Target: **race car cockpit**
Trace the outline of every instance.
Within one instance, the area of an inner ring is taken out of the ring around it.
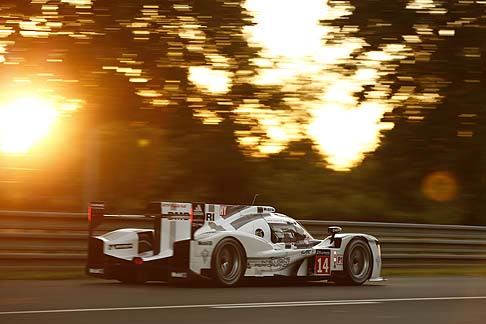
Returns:
[[[306,240],[312,240],[312,238],[309,233],[308,233],[296,222],[289,222],[291,221],[283,223],[279,222],[268,222],[271,230],[271,239],[273,243],[295,243],[302,242]]]

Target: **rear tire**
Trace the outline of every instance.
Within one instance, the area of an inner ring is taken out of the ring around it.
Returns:
[[[343,265],[343,275],[335,278],[334,280],[337,284],[348,285],[361,285],[371,278],[373,261],[371,249],[366,241],[360,237],[351,241],[346,248]]]
[[[244,250],[240,243],[236,239],[230,238],[225,238],[218,243],[213,253],[212,260],[212,270],[217,284],[223,287],[230,287],[236,285],[244,275],[247,267],[246,262],[246,255]]]

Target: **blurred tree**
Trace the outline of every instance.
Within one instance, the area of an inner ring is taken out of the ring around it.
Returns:
[[[407,35],[418,35],[420,41],[407,44],[413,48],[414,61],[402,60],[393,87],[410,86],[415,88],[415,92],[428,91],[439,93],[442,98],[433,102],[410,100],[385,118],[395,122],[395,128],[386,135],[382,146],[373,159],[382,164],[376,176],[380,181],[390,201],[397,210],[409,213],[426,213],[429,208],[438,212],[429,214],[427,221],[444,222],[441,203],[430,203],[419,193],[424,177],[435,171],[447,171],[457,178],[460,187],[458,197],[445,205],[457,212],[454,206],[461,206],[462,214],[460,220],[473,224],[485,223],[485,219],[480,219],[480,210],[484,210],[484,136],[485,94],[480,90],[485,85],[485,45],[481,40],[485,37],[483,7],[475,3],[455,2],[438,2],[432,6],[414,10],[410,1],[397,1],[387,2],[370,0],[352,2],[356,9],[353,16],[346,23],[355,23],[361,27],[358,33],[373,47],[379,47],[389,42],[394,42]]]
[[[291,144],[288,149],[267,159],[251,159],[238,146],[234,133],[252,127],[239,122],[234,110],[247,99],[258,99],[261,104],[272,109],[286,107],[280,86],[257,86],[247,81],[257,73],[252,60],[258,56],[257,48],[248,46],[243,30],[251,22],[240,1],[208,0],[94,0],[91,6],[80,6],[61,0],[40,1],[6,0],[0,3],[0,53],[10,64],[0,64],[0,81],[6,93],[25,82],[51,93],[82,99],[85,105],[76,117],[83,120],[84,128],[73,127],[71,141],[63,139],[52,157],[63,152],[73,158],[61,168],[70,180],[52,184],[42,180],[57,172],[56,165],[41,164],[50,172],[31,177],[37,184],[9,192],[51,192],[53,196],[61,194],[80,195],[82,164],[93,156],[86,152],[88,133],[97,128],[101,135],[99,198],[109,200],[129,209],[141,209],[148,199],[220,201],[247,203],[257,192],[261,203],[271,204],[300,217],[376,220],[380,219],[413,221],[486,223],[483,215],[486,207],[486,110],[485,106],[486,60],[484,6],[476,2],[446,1],[423,2],[401,0],[393,1],[374,0],[328,1],[331,7],[354,6],[353,13],[336,20],[321,23],[356,30],[353,35],[365,40],[368,45],[354,54],[357,61],[362,53],[381,49],[390,44],[406,44],[409,56],[396,62],[396,73],[385,74],[385,83],[391,87],[390,97],[398,93],[408,98],[384,118],[395,123],[395,129],[383,134],[382,147],[359,167],[347,173],[339,173],[326,169],[322,157],[307,140]],[[449,202],[433,202],[423,195],[421,189],[425,178],[435,171],[448,171],[459,183],[459,195]],[[228,91],[212,91],[196,85],[191,79],[193,67],[204,67],[228,76]],[[69,202],[53,203],[43,195],[31,206],[67,206]],[[360,64],[344,64],[338,68],[355,70]],[[0,188],[2,198],[13,187],[5,185]],[[371,94],[368,86],[360,94],[361,101]],[[312,97],[314,93],[298,93],[294,95]]]

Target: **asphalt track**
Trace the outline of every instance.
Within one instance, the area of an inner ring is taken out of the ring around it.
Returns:
[[[93,280],[65,280],[47,281],[25,280],[0,280],[0,324],[41,323],[57,324],[98,323],[131,323],[174,323],[223,324],[242,323],[249,324],[266,323],[291,324],[310,323],[395,323],[486,324],[486,277],[423,277],[418,278],[390,278],[388,282],[369,284],[359,287],[340,287],[323,283],[285,283],[251,282],[240,287],[227,289],[213,287],[204,282],[182,287],[159,283],[152,283],[136,286],[125,285],[113,281]]]

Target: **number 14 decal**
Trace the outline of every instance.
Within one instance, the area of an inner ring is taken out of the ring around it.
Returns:
[[[315,261],[315,265],[314,274],[317,275],[330,275],[331,271],[330,270],[330,256],[321,255],[317,255]]]

